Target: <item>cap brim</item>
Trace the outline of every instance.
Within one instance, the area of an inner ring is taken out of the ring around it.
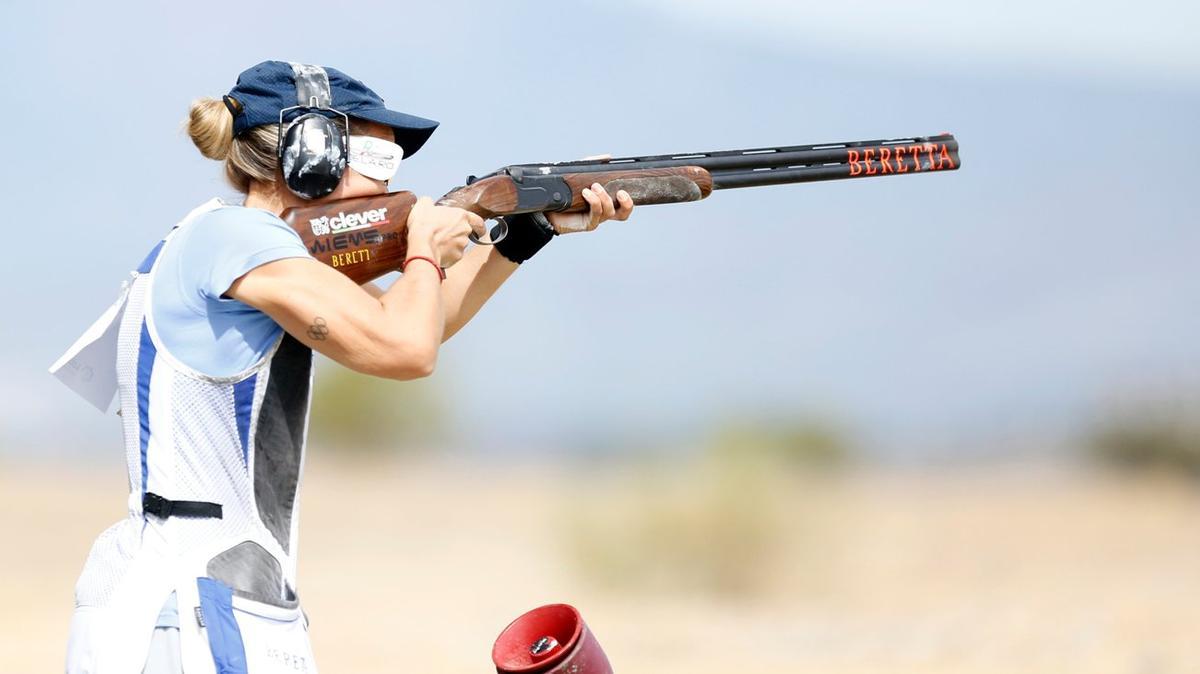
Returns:
[[[422,147],[438,126],[440,122],[382,108],[368,108],[346,113],[351,117],[386,125],[393,128],[396,142],[403,148],[405,158],[411,157]]]

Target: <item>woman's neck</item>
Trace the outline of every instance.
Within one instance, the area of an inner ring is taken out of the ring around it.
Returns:
[[[252,182],[244,202],[243,206],[263,209],[279,215],[288,208],[302,204],[298,198],[291,194],[275,188],[275,184],[267,185]]]

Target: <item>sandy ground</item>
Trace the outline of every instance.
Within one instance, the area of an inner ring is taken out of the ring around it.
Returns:
[[[1168,480],[1128,480],[1057,470],[962,470],[932,474],[860,472],[833,478],[780,478],[770,483],[771,505],[748,515],[765,523],[764,560],[731,556],[736,564],[755,564],[756,587],[731,593],[669,580],[599,578],[571,528],[602,538],[604,516],[626,533],[640,526],[639,512],[665,507],[623,475],[422,463],[333,462],[327,457],[309,465],[303,490],[300,594],[308,610],[317,659],[324,672],[489,672],[490,645],[501,628],[519,613],[542,603],[562,601],[579,606],[619,672],[958,672],[1124,672],[1142,674],[1200,671],[1200,489]],[[91,469],[0,464],[0,519],[7,542],[0,556],[0,672],[60,672],[75,577],[93,537],[122,514],[124,478],[120,467]],[[689,491],[686,474],[662,490]],[[621,533],[599,544],[626,545],[632,539]],[[658,549],[672,550],[669,530]]]

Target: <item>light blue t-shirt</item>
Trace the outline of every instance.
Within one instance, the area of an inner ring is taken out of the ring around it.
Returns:
[[[211,376],[229,376],[244,371],[259,360],[273,346],[283,329],[263,312],[239,301],[221,297],[235,280],[256,267],[283,258],[310,257],[298,234],[274,214],[261,209],[238,206],[225,206],[201,215],[175,233],[161,254],[152,290],[151,309],[159,337],[168,351],[188,367]]]

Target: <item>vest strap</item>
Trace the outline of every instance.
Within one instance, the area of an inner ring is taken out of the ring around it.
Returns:
[[[223,517],[222,506],[216,503],[196,501],[170,500],[151,492],[144,493],[142,502],[143,512],[165,519],[171,517],[191,517],[220,519]]]

